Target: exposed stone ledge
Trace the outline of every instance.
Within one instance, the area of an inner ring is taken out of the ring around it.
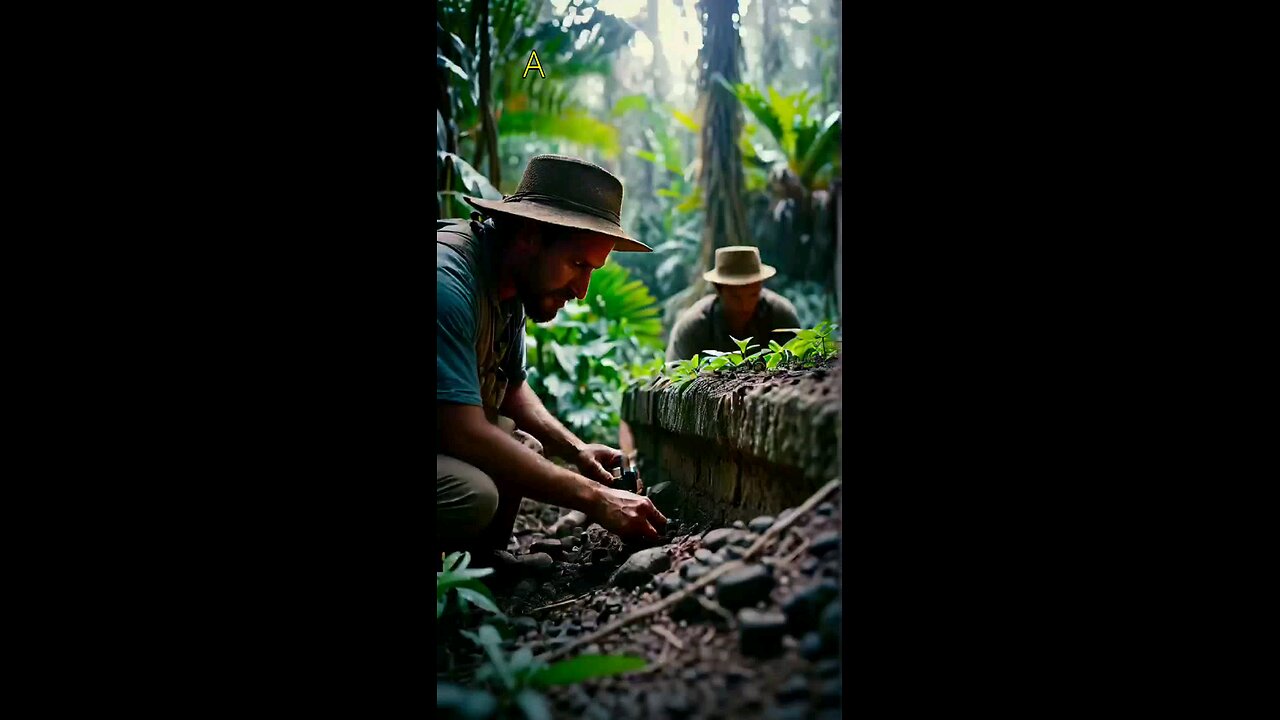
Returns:
[[[823,370],[723,378],[713,376],[698,379],[681,391],[665,387],[636,387],[623,396],[622,415],[636,439],[642,477],[648,486],[670,481],[672,485],[654,500],[679,510],[683,519],[719,523],[773,513],[801,502],[839,472],[840,367]]]

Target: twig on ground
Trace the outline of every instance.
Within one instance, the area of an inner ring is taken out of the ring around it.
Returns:
[[[791,565],[809,546],[809,542],[807,538],[803,539],[796,551],[787,557],[783,562],[784,565]]]
[[[532,614],[547,610],[570,605],[588,597],[595,593],[597,591],[593,590],[579,596],[554,603],[547,605],[528,611],[529,614]]]
[[[588,635],[579,637],[572,642],[554,651],[540,656],[541,660],[554,661],[566,656],[581,647],[594,643],[633,622],[655,614],[674,605],[686,597],[701,590],[729,571],[743,567],[747,561],[751,559],[799,518],[809,512],[830,494],[840,487],[841,482],[838,478],[827,483],[800,506],[785,521],[777,522],[762,534],[745,553],[741,560],[729,561],[713,569],[693,583],[657,602],[636,610],[624,617],[613,621],[599,630]]]
[[[684,646],[683,642],[666,628],[658,625],[652,625],[650,629],[662,637],[678,649],[682,650]]]

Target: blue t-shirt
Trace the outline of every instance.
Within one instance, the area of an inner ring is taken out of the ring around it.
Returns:
[[[480,293],[477,273],[482,272],[476,252],[465,253],[438,242],[436,246],[437,278],[437,402],[481,406],[479,359],[476,346]],[[501,304],[501,311],[505,318],[503,327],[497,334],[495,346],[490,352],[498,353],[502,370],[508,382],[508,393],[525,380],[525,354],[524,315],[517,299],[513,299]],[[472,239],[471,245],[474,250],[483,239]],[[444,221],[438,221],[438,232]]]

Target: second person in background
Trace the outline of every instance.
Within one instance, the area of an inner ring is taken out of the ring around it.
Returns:
[[[702,276],[715,287],[716,294],[703,297],[679,316],[672,330],[666,352],[666,361],[688,359],[704,350],[731,351],[739,350],[732,339],[754,338],[754,343],[764,347],[771,339],[783,344],[793,336],[788,333],[773,333],[779,329],[800,327],[795,306],[787,299],[763,286],[764,281],[776,274],[776,268],[761,263],[758,247],[750,246],[731,246],[716,249],[714,268]]]

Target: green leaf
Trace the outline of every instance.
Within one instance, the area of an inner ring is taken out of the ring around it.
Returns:
[[[559,401],[574,391],[574,386],[557,375],[549,375],[544,380],[544,384],[548,392]]]
[[[630,153],[639,158],[647,161],[653,164],[661,164],[657,155],[650,151],[632,148]]]
[[[498,130],[501,137],[535,136],[542,139],[563,140],[599,149],[606,158],[616,157],[620,149],[618,131],[615,126],[591,117],[585,110],[575,108],[565,112],[553,114],[528,111],[505,111],[499,119]]]
[[[539,686],[561,685],[572,684],[594,678],[610,676],[643,669],[647,662],[642,658],[632,656],[602,655],[584,655],[555,663],[537,673],[532,678],[533,683]]]
[[[518,672],[529,669],[535,665],[531,649],[528,647],[521,647],[510,657],[510,666],[514,672]]]
[[[488,178],[475,169],[465,160],[456,154],[445,151],[438,151],[438,155],[442,160],[451,161],[458,172],[459,179],[472,196],[490,200],[502,200],[504,196],[491,183]]]
[[[732,85],[726,82],[722,76],[717,75],[715,79],[718,83],[741,101],[746,108],[769,132],[781,146],[784,142],[784,133],[782,120],[778,116],[774,109],[756,89],[746,84]]]
[[[480,593],[468,587],[458,587],[457,592],[461,598],[478,607],[486,611],[501,617],[506,617],[491,599]]]
[[[448,598],[448,594],[439,594],[437,601],[437,620],[441,617],[446,607]]]
[[[550,705],[542,694],[527,688],[518,693],[515,698],[515,702],[528,720],[552,720]]]
[[[445,571],[452,571],[455,567],[455,566],[462,557],[464,553],[460,552],[454,552],[446,556],[443,561],[443,567]]]
[[[615,103],[611,113],[612,117],[618,117],[634,111],[644,111],[649,109],[650,105],[648,97],[643,94],[632,94],[619,99]]]
[[[834,161],[839,156],[840,131],[841,133],[840,112],[836,111],[826,118],[816,138],[803,155],[799,171],[800,179],[806,186],[810,184],[816,173],[823,166]]]
[[[776,352],[770,356],[766,362],[766,367],[769,369],[775,369],[783,358],[783,354],[779,352]]]
[[[676,109],[673,113],[673,117],[684,127],[691,132],[697,133],[701,130],[699,124],[689,115]]]
[[[562,370],[567,374],[572,374],[576,369],[580,352],[579,348],[557,344],[552,344],[552,350],[554,355]]]
[[[452,72],[465,82],[469,81],[468,75],[456,64],[443,55],[438,53],[437,56],[437,63],[438,67],[445,68]]]

